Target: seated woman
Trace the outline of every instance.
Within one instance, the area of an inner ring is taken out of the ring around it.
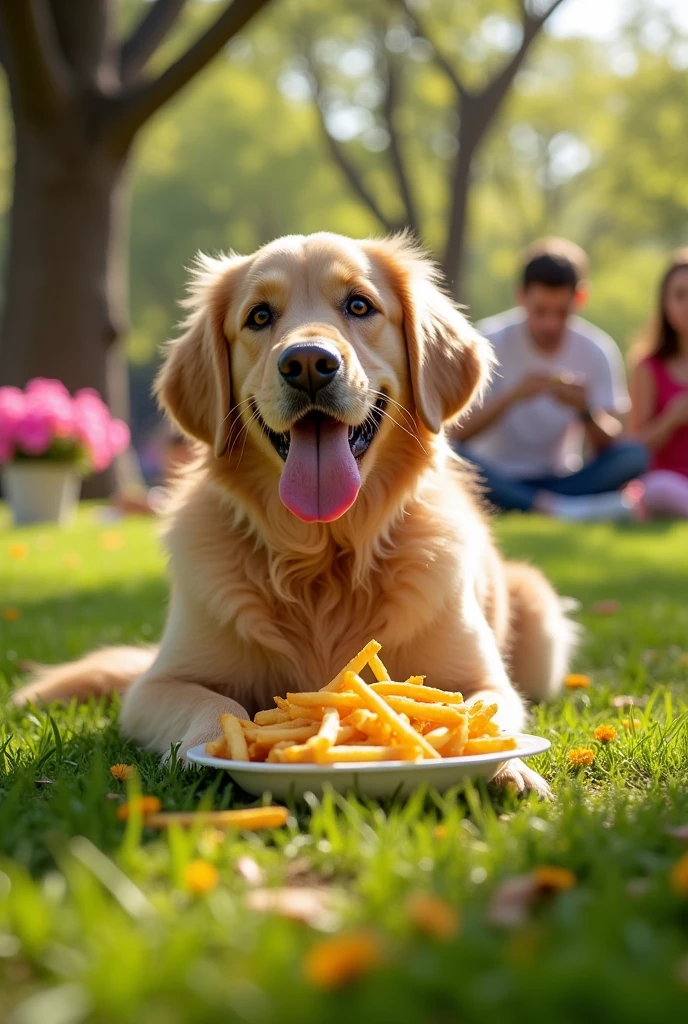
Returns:
[[[631,376],[632,412],[631,425],[636,438],[647,445],[651,453],[650,471],[642,478],[644,489],[642,508],[646,515],[688,518],[688,248],[678,251],[664,275],[660,286],[658,316],[651,330],[643,358],[637,364]]]

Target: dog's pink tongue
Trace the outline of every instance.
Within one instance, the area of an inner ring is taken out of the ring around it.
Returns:
[[[292,425],[289,451],[280,482],[279,494],[284,505],[301,520],[308,522],[330,522],[344,514],[356,500],[361,484],[359,470],[349,446],[347,425],[328,418],[316,418],[308,416]]]

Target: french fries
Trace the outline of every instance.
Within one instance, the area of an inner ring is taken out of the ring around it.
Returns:
[[[222,736],[206,745],[206,753],[231,760],[291,764],[308,763],[321,765],[430,760],[516,750],[516,739],[502,734],[494,719],[499,706],[478,701],[466,706],[461,694],[425,685],[425,676],[412,676],[403,682],[394,682],[379,655],[380,644],[371,640],[326,686],[316,692],[288,692],[285,697],[275,697],[276,708],[259,712],[251,723],[226,713],[221,716]],[[368,684],[360,676],[367,667],[376,681]]]

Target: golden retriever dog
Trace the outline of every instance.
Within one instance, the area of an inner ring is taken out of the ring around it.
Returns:
[[[164,755],[178,742],[181,753],[218,735],[220,713],[248,716],[271,705],[273,695],[321,688],[371,637],[379,640],[393,679],[423,672],[434,685],[499,704],[498,722],[511,733],[523,730],[526,700],[552,696],[564,676],[575,632],[549,582],[535,569],[501,560],[470,476],[450,450],[444,430],[478,396],[494,362],[491,350],[441,289],[433,264],[405,237],[361,241],[322,233],[281,238],[251,255],[199,260],[187,301],[190,312],[181,337],[171,343],[156,388],[162,406],[183,431],[200,443],[198,460],[177,484],[165,524],[172,579],[170,610],[159,650],[112,649],[95,652],[76,664],[49,669],[18,693],[17,700],[51,700],[116,690],[123,693],[122,734]],[[521,762],[512,761],[501,778],[547,793],[546,782]]]

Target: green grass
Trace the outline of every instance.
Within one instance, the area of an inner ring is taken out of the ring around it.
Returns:
[[[676,525],[570,528],[541,520],[514,518],[497,524],[506,551],[543,565],[562,592],[578,598],[587,635],[576,666],[593,677],[590,689],[566,692],[553,704],[534,711],[532,730],[552,739],[551,751],[533,761],[554,786],[555,801],[547,805],[480,788],[440,798],[430,793],[385,806],[333,797],[293,810],[287,828],[268,834],[230,835],[217,846],[206,832],[162,836],[118,823],[114,809],[125,788],[108,776],[111,763],[136,763],[144,792],[158,795],[167,809],[250,804],[220,773],[165,766],[119,739],[114,709],[99,705],[29,713],[7,708],[0,735],[0,1020],[15,1024],[213,1024],[229,1022],[346,1022],[388,1024],[483,1022],[680,1021],[688,1009],[688,899],[671,886],[670,870],[686,848],[666,830],[688,822],[688,658],[688,527]],[[67,659],[103,642],[149,642],[159,634],[167,603],[164,567],[149,521],[104,527],[87,508],[72,531],[0,529],[0,616],[0,668],[0,697],[19,683],[25,662]],[[303,953],[329,929],[370,928],[379,938],[383,962],[358,981],[334,993],[320,991],[303,979]],[[250,910],[238,859],[249,856],[262,868],[268,885],[306,885],[326,891],[332,904],[326,918],[306,924]],[[579,879],[575,887],[533,906],[512,930],[490,925],[488,909],[502,880],[546,864],[569,868]],[[404,906],[407,894],[419,888],[433,890],[458,909],[463,923],[458,936],[444,943],[416,931]],[[201,897],[185,888],[184,865],[198,857],[215,862],[221,880],[216,889]],[[623,692],[649,698],[636,733],[624,730],[611,698]],[[566,753],[579,744],[597,748],[592,767],[576,772]],[[619,739],[605,748],[591,740],[594,727],[600,723],[617,723]],[[618,615],[595,616],[591,605],[604,598],[621,602]]]

